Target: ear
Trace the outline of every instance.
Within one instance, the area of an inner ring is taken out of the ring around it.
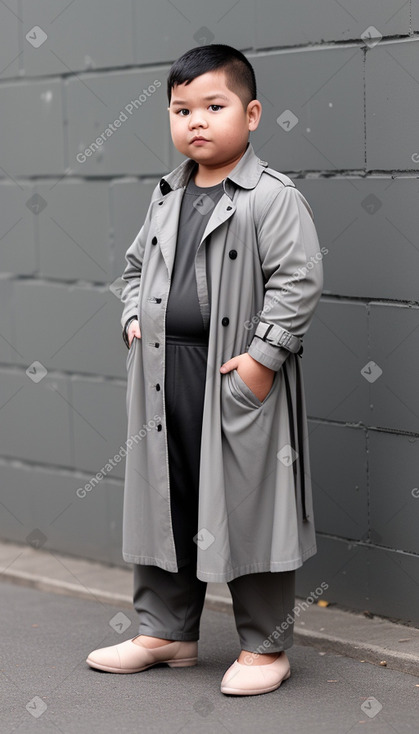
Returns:
[[[247,113],[249,129],[251,131],[255,130],[258,126],[261,116],[262,112],[262,108],[261,103],[257,100],[252,100],[248,105],[247,109]]]

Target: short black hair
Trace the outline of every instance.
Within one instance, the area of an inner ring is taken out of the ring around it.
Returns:
[[[177,60],[173,63],[169,71],[167,82],[167,90],[168,100],[170,105],[173,86],[180,84],[188,84],[197,77],[211,71],[222,70],[226,73],[226,85],[239,96],[245,109],[251,100],[256,99],[257,92],[255,74],[252,66],[243,53],[232,47],[221,44],[212,44],[193,48],[186,52]]]

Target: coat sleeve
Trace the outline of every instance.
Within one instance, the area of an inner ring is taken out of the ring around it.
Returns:
[[[121,324],[124,332],[127,321],[133,317],[139,318],[138,307],[139,293],[145,247],[150,227],[152,207],[154,200],[160,193],[158,185],[154,190],[149,208],[143,225],[133,242],[128,249],[125,256],[127,264],[121,278],[128,284],[124,287],[121,296],[121,300],[124,305],[123,312],[121,318]]]
[[[295,337],[302,338],[309,327],[323,288],[323,272],[322,259],[325,248],[320,249],[312,211],[307,201],[298,189],[293,186],[285,186],[269,200],[257,224],[258,247],[265,284],[263,308],[257,315],[259,320],[257,331],[265,332],[271,325],[269,341],[255,334],[247,351],[253,358],[275,371],[279,370],[291,351],[275,343],[280,340],[271,337],[276,334],[295,342]]]

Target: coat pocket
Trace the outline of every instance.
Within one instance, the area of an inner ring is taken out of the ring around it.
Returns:
[[[275,374],[271,388],[264,400],[260,401],[258,397],[253,392],[244,381],[239,374],[236,369],[235,369],[227,373],[229,391],[235,399],[247,407],[258,408],[265,404],[274,390],[276,383],[277,372]]]
[[[133,337],[133,339],[129,348],[128,351],[126,358],[126,369],[128,370],[132,360],[132,356],[136,347],[135,343],[136,341],[137,343],[138,339],[137,337]]]

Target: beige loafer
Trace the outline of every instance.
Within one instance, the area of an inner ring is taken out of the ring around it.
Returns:
[[[115,673],[133,673],[140,672],[159,663],[166,663],[171,667],[184,667],[197,665],[197,654],[198,646],[197,641],[176,641],[153,648],[147,648],[132,641],[136,637],[119,644],[94,650],[89,655],[86,660],[87,664],[91,667],[103,671]]]
[[[225,694],[238,695],[255,695],[270,692],[276,689],[281,685],[282,681],[287,679],[291,676],[290,664],[287,656],[284,651],[274,662],[264,665],[248,665],[239,663],[237,659],[235,661],[226,672],[221,682],[221,692]]]

